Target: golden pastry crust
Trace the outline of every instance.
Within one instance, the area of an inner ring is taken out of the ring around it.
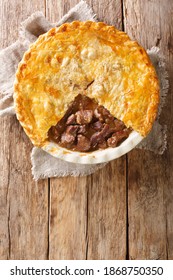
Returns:
[[[62,118],[70,103],[79,93],[83,93],[96,100],[100,104],[107,108],[115,117],[123,121],[127,127],[131,127],[143,136],[148,134],[156,117],[159,100],[159,84],[155,70],[151,63],[149,58],[145,51],[137,42],[130,40],[127,34],[101,22],[82,22],[77,21],[70,23],[66,23],[58,28],[54,28],[39,37],[37,41],[29,47],[18,67],[14,88],[14,100],[17,117],[29,137],[35,146],[42,146],[45,142],[49,128],[54,125]],[[93,82],[87,89],[87,87],[93,80]]]

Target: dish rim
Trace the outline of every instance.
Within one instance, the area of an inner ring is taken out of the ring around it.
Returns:
[[[111,147],[102,150],[98,150],[90,152],[80,152],[69,150],[58,145],[58,144],[51,141],[47,141],[42,148],[45,151],[51,155],[57,158],[67,161],[67,162],[85,164],[97,164],[107,162],[118,158],[125,154],[126,154],[137,146],[137,145],[145,138],[138,133],[139,132],[133,131],[132,131],[126,140],[122,142],[119,146],[114,148],[109,148]]]

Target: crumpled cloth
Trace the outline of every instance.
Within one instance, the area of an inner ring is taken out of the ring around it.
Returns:
[[[0,51],[0,66],[1,64],[0,73],[0,117],[15,114],[13,103],[13,85],[15,77],[15,74],[18,64],[22,58],[24,53],[28,48],[30,44],[34,42],[38,37],[40,35],[46,32],[53,27],[58,26],[66,22],[70,22],[76,20],[84,21],[88,20],[97,21],[96,16],[90,7],[86,3],[85,1],[81,1],[73,8],[57,23],[49,23],[41,12],[36,12],[29,17],[25,21],[21,23],[18,40],[10,46]],[[97,170],[104,167],[107,163],[90,165],[88,164],[78,164],[66,162],[60,159],[55,158],[39,148],[34,147],[31,154],[32,168],[32,173],[35,180],[51,177],[74,176],[85,176],[93,173]],[[168,77],[165,68],[164,58],[160,54],[158,48],[154,47],[147,51],[153,64],[155,67],[160,81],[161,93],[161,99],[158,117],[151,132],[137,147],[137,148],[151,151],[158,154],[163,154],[166,148],[167,141],[166,140],[166,133],[167,129],[166,125],[160,125],[158,120],[161,110],[164,105],[166,95],[168,91],[169,84],[168,83]]]

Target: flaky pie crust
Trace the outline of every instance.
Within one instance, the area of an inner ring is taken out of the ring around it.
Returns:
[[[25,53],[23,58],[18,67],[14,87],[14,100],[17,117],[29,137],[35,146],[43,146],[46,140],[49,128],[57,123],[63,116],[68,107],[69,103],[74,100],[75,96],[81,93],[85,94],[91,98],[95,98],[98,103],[104,106],[117,118],[123,121],[127,127],[131,127],[140,134],[145,137],[150,131],[157,114],[159,99],[159,85],[157,76],[149,58],[145,51],[137,42],[130,40],[127,34],[101,22],[82,22],[76,21],[71,23],[66,23],[59,27],[54,28],[39,37],[37,41],[30,46],[29,50]]]

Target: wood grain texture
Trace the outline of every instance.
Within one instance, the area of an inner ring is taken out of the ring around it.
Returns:
[[[92,8],[95,13],[96,13],[98,21],[103,21],[107,23],[107,24],[114,25],[119,29],[122,29],[122,9],[121,0],[106,0],[108,1],[103,0],[99,1],[100,0],[86,0],[86,1]]]
[[[86,210],[87,204],[87,192],[86,177],[82,178],[76,178],[71,177],[67,178],[59,178],[50,180],[50,212],[49,235],[49,259],[86,259],[86,230],[87,214]],[[72,7],[80,1],[60,1],[50,0],[46,2],[46,13],[47,19],[53,22],[57,21]]]
[[[47,205],[48,199],[47,180],[36,183],[33,180],[31,174],[30,152],[32,146],[20,126],[15,117],[0,118],[1,127],[0,144],[0,199],[0,259],[42,259],[47,258],[47,254],[48,242],[47,238],[48,234],[48,214]],[[37,9],[44,10],[42,1],[33,1],[32,3],[20,0],[16,1],[11,0],[9,1],[0,1],[0,36],[1,47],[5,47],[16,40],[18,31],[19,23]]]
[[[110,163],[103,169],[90,176],[79,178],[59,178],[34,182],[31,173],[30,152],[33,147],[14,116],[0,119],[0,253],[0,259],[123,259],[127,258],[134,259],[173,259],[173,177],[172,173],[173,167],[173,115],[172,106],[173,82],[171,78],[173,74],[173,2],[169,0],[131,0],[87,0],[100,20],[114,25],[120,29],[124,28],[132,38],[136,39],[147,49],[157,44],[166,58],[166,63],[170,78],[170,89],[166,105],[161,114],[160,122],[168,124],[168,149],[163,156],[154,155],[150,152],[134,150],[127,155]],[[6,47],[17,39],[19,23],[33,12],[39,10],[46,14],[47,19],[54,22],[58,20],[80,0],[66,0],[62,1],[52,0],[0,0],[0,48]],[[122,17],[122,2],[123,4],[124,17]]]
[[[93,175],[86,178],[70,179],[64,178],[51,180],[51,190],[50,211],[54,217],[54,223],[50,223],[50,242],[49,246],[50,254],[50,258],[67,259],[85,258],[92,259],[102,259],[125,258],[126,254],[126,178],[125,174],[126,170],[126,159],[124,157],[111,163],[107,167]],[[118,28],[121,28],[121,1],[110,1],[107,3],[103,1],[86,1],[92,6],[94,11],[98,16],[99,20],[105,21],[111,23],[116,22]],[[46,14],[49,20],[56,21],[62,16],[79,1],[46,1]],[[66,198],[59,201],[57,193],[66,193]],[[120,235],[122,243],[120,247],[119,239]],[[75,200],[74,197],[74,187],[77,183],[75,190]],[[106,14],[106,11],[111,12]],[[80,204],[77,199],[80,199]]]
[[[171,159],[173,155],[172,136],[172,120],[173,116],[171,110],[173,100],[171,96],[172,92],[171,87],[168,96],[166,105],[163,110],[160,119],[160,123],[168,125],[168,149],[163,156],[154,155],[153,153],[144,151],[133,151],[128,156],[129,160],[128,163],[129,169],[128,176],[128,201],[129,223],[129,259],[165,259],[173,257],[172,251],[173,247],[173,226],[171,221],[173,221],[173,193],[172,189],[173,185],[171,170],[173,170],[173,164]],[[173,6],[173,2],[168,0],[164,1],[160,1],[154,0],[150,1],[134,0],[136,1],[124,0],[124,24],[126,32],[134,39],[139,41],[145,48],[150,48],[154,45],[158,45],[161,49],[161,53],[166,56],[166,63],[171,77],[173,72],[172,67],[172,42],[173,38],[170,33],[173,25],[172,16]],[[170,43],[170,49],[167,47]]]
[[[118,161],[114,161],[106,166],[105,168],[94,174],[88,178],[88,228],[87,232],[88,248],[87,259],[126,259],[126,196],[125,198],[126,191],[126,187],[125,183],[126,173],[125,158]]]
[[[87,184],[86,177],[80,178],[74,178],[66,177],[68,178],[51,179],[50,192],[50,220],[49,243],[49,259],[86,259],[87,241],[86,237],[87,225]]]
[[[126,259],[126,156],[119,159],[115,160],[110,163],[103,169],[92,175],[88,179],[88,184],[89,188],[88,193],[88,250],[87,259]],[[98,15],[98,19],[106,22],[109,24],[114,24],[118,29],[122,29],[122,10],[121,1],[87,1],[93,8],[94,12]]]

